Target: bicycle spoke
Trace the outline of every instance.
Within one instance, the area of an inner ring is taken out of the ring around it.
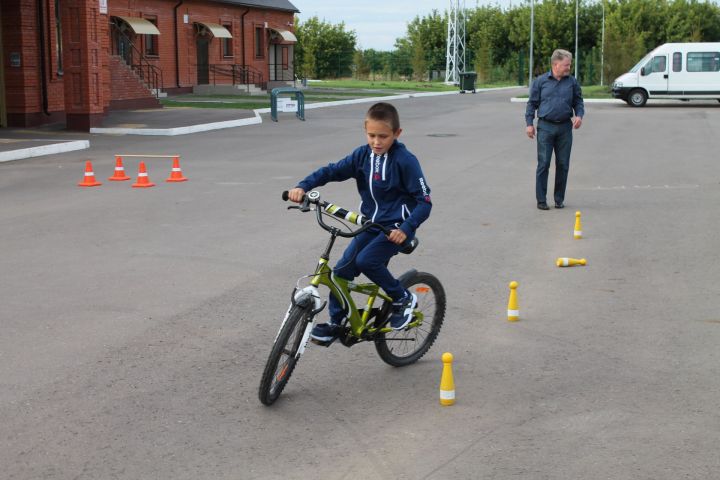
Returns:
[[[443,322],[445,307],[445,295],[441,284],[435,277],[426,273],[417,273],[415,277],[407,280],[407,289],[417,295],[416,318],[407,328],[401,331],[393,331],[384,333],[382,339],[375,344],[382,359],[391,365],[398,366],[408,365],[416,361],[424,355],[433,343]]]

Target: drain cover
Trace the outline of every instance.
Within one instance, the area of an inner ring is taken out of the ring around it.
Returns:
[[[430,133],[432,134],[427,134],[427,136],[432,137],[452,137],[457,136],[457,134],[451,133]]]

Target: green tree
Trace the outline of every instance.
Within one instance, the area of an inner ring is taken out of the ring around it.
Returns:
[[[391,63],[389,67],[390,79],[394,78],[395,75],[399,75],[407,79],[413,74],[412,60],[413,54],[412,46],[407,38],[396,39],[395,48],[391,55]]]
[[[312,76],[318,78],[336,78],[352,74],[353,57],[355,53],[356,35],[354,31],[346,31],[344,22],[334,25],[320,20],[316,17],[312,17],[305,22],[297,25],[296,30],[296,35],[298,39],[298,45],[296,49],[296,70],[305,76]]]
[[[413,71],[415,77],[419,79],[426,78],[429,70],[444,70],[446,62],[447,28],[447,13],[440,15],[437,10],[433,10],[429,15],[423,18],[417,16],[407,25],[407,38],[411,46]]]
[[[367,52],[359,49],[355,51],[353,58],[353,70],[356,78],[359,79],[364,80],[368,79],[370,72],[370,66],[367,60]]]
[[[381,52],[374,49],[367,49],[364,53],[365,60],[367,64],[370,74],[374,81],[377,74],[382,74],[385,69],[385,64],[387,60],[387,55],[385,52]]]

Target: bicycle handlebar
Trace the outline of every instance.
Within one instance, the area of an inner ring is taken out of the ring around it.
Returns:
[[[334,204],[321,200],[319,192],[315,191],[311,191],[303,195],[303,199],[297,208],[303,211],[310,211],[309,205],[312,204],[316,205],[317,219],[320,226],[327,231],[332,233],[333,231],[339,236],[349,238],[356,236],[365,231],[371,228],[376,228],[389,235],[391,230],[384,226],[366,219],[362,214],[350,211]],[[353,232],[344,232],[332,226],[327,225],[322,218],[322,210],[336,217],[350,222],[357,225],[361,227]],[[289,201],[288,191],[284,191],[281,198],[285,201]]]
[[[316,204],[316,215],[318,223],[323,229],[333,234],[343,237],[350,238],[354,237],[371,228],[377,228],[387,235],[391,233],[390,229],[382,225],[365,218],[362,214],[350,211],[339,206],[321,200],[319,192],[314,190],[303,195],[300,206],[292,206],[287,208],[296,208],[304,212],[310,211],[310,204]],[[322,210],[336,217],[350,222],[361,227],[353,232],[344,232],[336,227],[330,226],[325,223],[322,218]],[[418,246],[419,242],[417,236],[403,243],[401,253],[409,254]],[[289,200],[289,191],[283,191],[282,198],[285,202]]]

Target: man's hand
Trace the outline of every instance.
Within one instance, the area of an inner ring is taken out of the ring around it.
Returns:
[[[296,203],[301,203],[302,201],[303,196],[306,192],[301,188],[297,187],[288,191],[288,199]]]
[[[573,127],[574,129],[578,129],[581,127],[582,123],[582,117],[575,117],[573,121]]]
[[[526,131],[527,136],[531,139],[533,139],[535,136],[535,129],[533,125],[529,125],[531,126],[527,126]]]
[[[407,239],[407,235],[401,230],[399,229],[395,229],[397,230],[392,230],[388,236],[387,237],[391,242],[396,244],[399,245],[403,244],[406,240]]]

